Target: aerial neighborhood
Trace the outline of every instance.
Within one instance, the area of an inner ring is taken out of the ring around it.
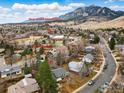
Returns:
[[[1,40],[1,47],[0,52],[1,56],[0,58],[1,60],[0,75],[2,79],[5,78],[10,79],[23,78],[15,84],[11,84],[8,88],[9,93],[15,93],[12,91],[24,91],[24,93],[27,93],[28,89],[27,88],[33,87],[35,86],[36,88],[29,91],[35,92],[33,91],[40,91],[40,85],[38,85],[39,82],[37,78],[39,74],[48,73],[46,72],[38,72],[40,71],[40,67],[39,66],[43,64],[48,66],[49,73],[52,79],[52,82],[57,82],[57,91],[64,92],[64,91],[71,92],[73,91],[87,81],[97,74],[97,70],[99,70],[101,65],[103,62],[102,54],[101,50],[98,45],[99,41],[99,39],[97,43],[97,44],[93,42],[95,37],[95,33],[88,32],[88,33],[77,32],[78,29],[63,28],[58,26],[51,26],[47,24],[46,25],[46,30],[45,28],[46,33],[42,33],[36,34],[32,31],[27,33],[22,33],[20,30],[20,35],[16,34],[7,41]],[[29,84],[31,83],[29,82],[36,83],[36,85]],[[20,28],[23,27],[23,25],[20,25]],[[45,70],[47,68],[42,68],[42,65],[41,68]],[[86,81],[82,79],[80,78],[85,78]],[[24,89],[20,87],[21,86],[25,87],[24,88]],[[63,30],[58,30],[60,28]],[[9,34],[7,37],[10,35],[10,31]],[[41,26],[42,29],[42,25],[38,25]],[[91,43],[91,39],[92,37],[92,41]],[[78,79],[80,80],[82,81],[78,81]],[[67,88],[68,86],[68,89],[64,89]],[[40,30],[37,31],[40,32]],[[71,30],[71,32],[68,31]]]
[[[43,24],[37,24],[37,30],[35,30],[36,28],[35,29],[31,31],[30,29],[33,29],[33,24],[27,25],[29,24],[18,24],[17,27],[18,27],[23,30],[18,31],[18,33],[14,32],[15,34],[8,32],[7,31],[6,37],[3,37],[4,33],[1,33],[1,38],[2,36],[0,47],[0,76],[4,83],[3,86],[2,91],[10,93],[30,93],[35,92],[48,91],[50,87],[46,84],[43,85],[49,88],[47,89],[42,87],[43,81],[44,83],[48,83],[47,78],[51,81],[50,85],[54,87],[54,92],[57,91],[61,93],[70,93],[74,91],[86,83],[89,82],[88,84],[91,85],[95,82],[93,79],[98,76],[100,72],[105,70],[106,68],[107,70],[108,63],[105,63],[105,57],[107,56],[106,51],[104,54],[104,47],[111,47],[108,51],[112,50],[113,54],[119,61],[123,60],[123,54],[124,50],[123,45],[123,30],[120,28],[118,28],[119,32],[114,32],[116,31],[112,29],[111,28],[109,32],[105,31],[101,32],[102,28],[101,30],[97,30],[97,33],[93,31],[87,30],[78,29],[63,27],[58,25],[52,26],[54,25],[45,24],[41,23]],[[28,32],[24,32],[22,31],[28,28]],[[121,66],[121,70],[123,69],[123,65],[118,65]],[[100,89],[100,91],[105,91],[102,89]],[[33,90],[29,90],[30,87]],[[13,35],[13,37],[9,36]],[[121,62],[118,64],[122,64]],[[101,36],[97,35],[100,34]],[[118,37],[116,36],[121,35]],[[3,29],[5,28],[0,28]],[[40,33],[43,32],[45,33]],[[16,25],[15,28],[16,29]]]
[[[13,11],[12,14],[19,9],[19,12],[24,12],[24,8],[26,13],[30,13],[32,15],[25,17],[29,19],[23,22],[19,23],[13,23],[9,22],[4,24],[0,24],[0,89],[0,93],[124,93],[124,20],[124,11],[115,11],[106,7],[101,7],[96,5],[84,6],[85,4],[72,3],[67,5],[61,5],[56,2],[51,4],[37,4],[33,4],[34,0],[30,0],[29,4],[15,3],[11,9],[3,9],[0,5],[0,11],[9,12]],[[54,11],[57,15],[59,10],[64,12],[58,17],[52,17],[48,18],[40,17],[39,13],[46,11],[44,15],[50,14],[48,15],[55,16]],[[119,0],[108,0],[106,4],[119,1]],[[18,20],[20,16],[20,13],[15,13],[17,15],[16,20]],[[75,0],[65,0],[67,2],[71,2]],[[2,22],[1,19],[1,13],[0,16],[0,23]],[[69,8],[71,12],[67,13]],[[120,0],[121,3],[124,0]],[[33,13],[35,13],[35,18]]]

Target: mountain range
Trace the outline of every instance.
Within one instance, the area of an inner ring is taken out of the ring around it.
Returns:
[[[78,29],[78,28],[85,29],[92,29],[90,30],[99,29],[104,29],[119,28],[124,28],[124,16],[123,16],[116,18],[112,20],[97,22],[99,21],[91,21],[81,22],[83,23],[76,22],[76,23],[75,25],[75,21],[71,21],[61,22],[53,22],[49,24],[53,26],[56,25],[57,25],[65,27],[73,28]]]
[[[37,22],[47,22],[51,21],[49,22],[54,21],[67,21],[74,20],[82,22],[92,21],[96,21],[98,22],[111,20],[124,15],[124,11],[115,11],[110,9],[106,7],[102,7],[93,5],[89,5],[91,6],[80,7],[71,12],[65,14],[58,17],[52,18],[41,18],[43,17],[39,18],[31,18],[25,21],[24,22],[24,23]]]
[[[65,20],[85,20],[83,21],[88,20],[92,18],[100,19],[101,18],[105,20],[112,20],[113,19],[124,15],[124,11],[115,11],[110,9],[106,7],[94,6],[96,5],[90,5],[92,6],[80,7],[73,11],[69,13],[59,16],[59,18],[61,18]]]

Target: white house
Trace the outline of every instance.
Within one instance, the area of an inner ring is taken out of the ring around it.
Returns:
[[[92,42],[94,41],[95,35],[94,34],[90,34],[89,37],[89,41]]]
[[[77,73],[81,71],[81,69],[83,66],[84,62],[75,62],[73,61],[69,63],[68,66],[70,71],[72,71],[77,72]]]
[[[53,42],[54,42],[55,46],[59,46],[64,44],[63,43],[64,35],[51,35],[50,37]]]
[[[59,41],[60,39],[60,41],[64,39],[64,35],[50,35],[50,38],[53,40]]]
[[[88,53],[92,53],[95,49],[96,48],[92,46],[89,46],[85,47],[84,51]]]

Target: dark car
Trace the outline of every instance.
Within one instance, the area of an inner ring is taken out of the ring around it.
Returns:
[[[103,69],[107,69],[108,65],[109,64],[105,64]]]

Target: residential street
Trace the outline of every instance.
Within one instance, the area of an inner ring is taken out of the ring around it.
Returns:
[[[89,86],[87,85],[82,89],[78,92],[76,93],[94,93],[94,91],[102,85],[105,83],[103,82],[110,82],[112,79],[115,73],[116,69],[116,65],[112,56],[108,49],[105,45],[105,43],[102,37],[101,39],[100,46],[101,46],[105,59],[105,61],[108,65],[107,69],[103,70],[101,74],[99,75],[95,81],[95,84],[93,86]]]

